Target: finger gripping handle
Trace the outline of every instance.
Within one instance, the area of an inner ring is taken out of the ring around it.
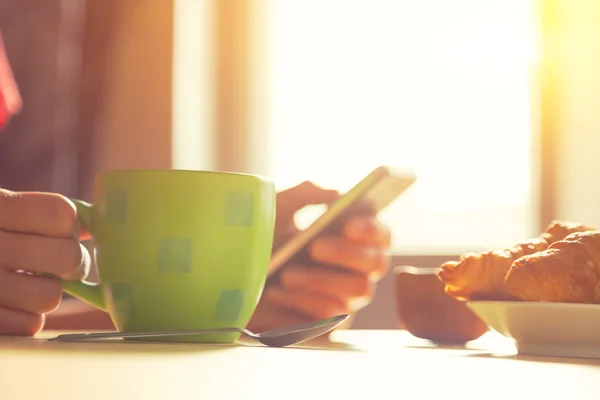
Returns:
[[[60,280],[63,290],[67,293],[101,310],[106,311],[107,309],[103,291],[100,283],[96,283],[83,280],[81,281],[72,281]],[[80,200],[72,199],[72,201],[76,207],[78,218],[86,229],[93,235],[94,233],[94,225],[93,220],[94,210],[93,205]]]

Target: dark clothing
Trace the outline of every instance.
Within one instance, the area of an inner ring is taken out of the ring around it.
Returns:
[[[90,199],[95,172],[93,148],[98,129],[96,121],[99,114],[104,82],[104,72],[113,19],[114,1],[108,0],[0,0],[0,30],[4,38],[7,54],[23,99],[23,109],[0,134],[0,186],[12,190],[51,191],[86,199]]]

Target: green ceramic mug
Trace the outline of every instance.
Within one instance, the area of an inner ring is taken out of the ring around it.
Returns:
[[[272,248],[275,218],[275,188],[271,181],[255,175],[219,172],[172,170],[122,170],[103,173],[96,178],[94,206],[74,199],[81,221],[94,237],[95,254],[100,283],[62,281],[64,291],[109,313],[117,329],[124,332],[229,327],[245,327],[253,313],[263,290]],[[232,342],[238,339],[239,333],[218,335],[164,338],[160,340],[212,342]]]

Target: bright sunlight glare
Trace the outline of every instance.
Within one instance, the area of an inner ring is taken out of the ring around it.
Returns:
[[[394,250],[400,253],[444,253],[507,245],[532,234],[531,165],[532,159],[530,73],[534,57],[531,3],[519,0],[358,0],[313,0],[271,1],[271,58],[271,173],[280,189],[308,179],[327,187],[346,190],[377,165],[384,164],[413,168],[419,181],[381,216],[394,230]]]

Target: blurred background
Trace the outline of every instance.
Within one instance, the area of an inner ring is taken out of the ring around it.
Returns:
[[[521,239],[536,235],[553,219],[569,219],[600,227],[600,37],[600,3],[595,0],[352,0],[0,0],[0,27],[26,106],[0,137],[0,186],[18,190],[50,190],[91,200],[95,172],[118,168],[174,168],[222,170],[263,174],[273,177],[280,190],[308,179],[343,192],[379,164],[413,168],[419,181],[381,216],[393,228],[395,265],[435,266],[464,252],[508,246]],[[354,327],[387,328],[396,326],[390,276],[381,283],[374,302],[356,318]],[[299,223],[306,224],[319,210],[300,214]]]

